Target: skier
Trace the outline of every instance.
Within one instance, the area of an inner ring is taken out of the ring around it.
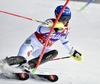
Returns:
[[[25,66],[24,67],[23,69],[27,71],[31,68],[31,69],[34,68],[37,63],[38,60],[45,43],[47,38],[50,31],[50,29],[55,21],[55,18],[49,18],[51,19],[47,19],[44,23],[46,24],[43,24],[39,25],[36,31],[31,35],[27,38],[20,48],[17,56],[7,57],[6,60],[9,65],[13,65],[18,64],[22,65],[21,67]],[[57,23],[55,26],[55,27],[51,35],[48,43],[46,47],[45,52],[43,56],[42,60],[40,64],[41,64],[48,61],[52,59],[58,55],[58,51],[56,50],[51,50],[50,48],[53,44],[54,43],[58,40],[60,40],[62,43],[66,48],[71,56],[78,58],[80,58],[82,56],[81,53],[74,49],[71,45],[67,37],[69,32],[68,24],[70,19],[71,19],[71,9],[70,11],[69,7],[66,7]],[[63,6],[64,5],[61,5],[57,6],[54,12],[55,12],[55,17],[57,18]]]

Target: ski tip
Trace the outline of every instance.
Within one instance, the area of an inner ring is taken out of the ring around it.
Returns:
[[[30,76],[26,73],[15,73],[16,77],[20,80],[27,80],[29,77]]]
[[[56,75],[50,75],[49,78],[51,79],[48,79],[52,82],[56,82],[58,80],[58,76]]]
[[[39,77],[43,79],[44,81],[47,80],[51,82],[56,82],[58,80],[58,76],[56,75],[36,75]]]

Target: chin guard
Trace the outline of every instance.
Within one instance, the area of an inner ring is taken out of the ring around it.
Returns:
[[[65,27],[62,22],[57,22],[54,28],[58,28],[59,30],[63,30]],[[51,27],[53,26],[53,23],[48,23],[48,26]]]

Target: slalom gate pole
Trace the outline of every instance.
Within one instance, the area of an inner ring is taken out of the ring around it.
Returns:
[[[44,24],[46,24],[44,22],[37,20],[27,17],[16,14],[9,12],[5,12],[7,11],[0,10],[0,12],[6,14],[14,16],[25,19],[32,21],[38,22]]]
[[[58,21],[62,13],[69,2],[71,0],[67,0],[59,14],[54,23],[50,30],[50,32],[45,43],[41,53],[38,61],[35,67],[35,69],[34,67],[32,71],[33,75],[34,73],[37,69],[40,64],[41,61],[44,54],[44,52],[48,43],[50,36],[52,33],[56,24]]]
[[[79,11],[81,11],[85,9],[88,5],[94,1],[95,0],[89,0],[85,5],[81,7]]]

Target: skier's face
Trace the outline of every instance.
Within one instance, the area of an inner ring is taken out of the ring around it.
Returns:
[[[65,20],[61,22],[64,24],[65,26],[68,22]]]
[[[64,25],[69,22],[69,21],[71,18],[71,16],[63,15],[62,14],[59,20],[64,24]]]
[[[61,21],[65,26],[68,22],[66,20],[62,21],[60,19],[60,23]]]

